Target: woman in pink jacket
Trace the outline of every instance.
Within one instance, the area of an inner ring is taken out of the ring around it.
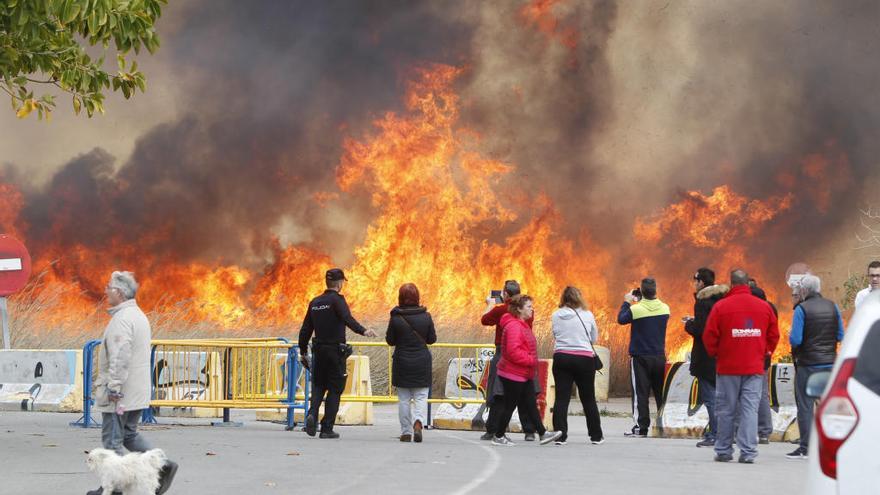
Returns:
[[[530,417],[534,418],[540,438],[540,444],[545,445],[554,441],[561,436],[561,432],[548,432],[541,422],[537,406],[535,380],[537,373],[538,360],[536,339],[530,327],[526,322],[533,314],[533,301],[528,295],[518,295],[509,300],[508,307],[509,313],[502,316],[500,323],[503,329],[502,355],[498,365],[498,376],[504,388],[504,409],[499,420],[499,426],[492,441],[493,445],[506,446],[516,445],[505,434],[514,411],[518,406]]]

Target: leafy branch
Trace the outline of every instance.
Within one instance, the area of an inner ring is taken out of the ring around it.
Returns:
[[[136,60],[129,63],[126,57],[131,51],[138,55],[142,48],[153,54],[159,47],[159,40],[153,27],[161,12],[161,7],[168,0],[6,0],[0,4],[0,88],[9,96],[13,110],[20,119],[36,111],[40,119],[50,117],[55,107],[55,98],[50,94],[35,95],[32,86],[53,87],[71,95],[73,109],[77,115],[84,109],[90,118],[95,112],[104,113],[104,90],[120,91],[127,100],[138,91],[145,92],[145,75],[138,70]],[[118,71],[104,69],[104,61],[112,43],[116,53]],[[86,47],[100,45],[103,49],[101,56],[94,60],[86,51]]]

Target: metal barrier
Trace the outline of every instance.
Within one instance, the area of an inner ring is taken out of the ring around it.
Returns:
[[[101,427],[101,424],[94,420],[91,415],[91,410],[94,400],[92,397],[93,382],[97,372],[93,352],[101,343],[101,339],[89,340],[84,346],[82,355],[83,363],[83,414],[81,418],[74,422],[70,422],[70,426],[76,426],[86,428],[96,428]]]
[[[310,398],[311,376],[309,370],[304,370],[298,360],[297,348],[285,338],[273,338],[152,340],[151,364],[152,399],[142,418],[142,422],[155,422],[153,407],[191,407],[223,409],[223,420],[216,425],[231,425],[230,409],[286,409],[286,427],[291,430],[295,426],[294,413],[297,408],[307,412]],[[101,426],[91,416],[93,387],[97,374],[100,353],[95,352],[101,344],[101,340],[91,340],[83,347],[83,417],[70,425],[88,428]],[[399,402],[391,383],[392,356],[393,348],[384,342],[350,342],[360,356],[365,348],[385,348],[388,380],[386,395],[366,395],[346,394],[340,399],[345,402],[364,402],[387,403]],[[469,350],[473,350],[474,363],[482,363],[481,349],[494,349],[494,344],[436,343],[428,346],[432,349],[456,349],[458,376],[462,376],[464,358],[470,358]],[[428,398],[430,424],[430,404],[441,403],[464,404],[483,404],[485,399],[464,396],[462,387],[457,383],[458,397]],[[302,393],[296,393],[301,372],[303,383]],[[479,384],[474,384],[477,395],[486,395]]]
[[[304,395],[296,396],[296,382],[301,370],[295,348],[284,338],[249,338],[245,339],[220,339],[152,340],[151,375],[152,386],[150,407],[144,410],[143,422],[154,422],[152,407],[178,407],[223,408],[223,421],[217,425],[231,425],[230,409],[250,409],[279,408],[287,410],[286,424],[288,429],[294,428],[294,409],[307,409],[308,399],[308,376],[306,376]],[[94,349],[101,344],[99,340],[88,341],[84,349],[83,419],[71,425],[86,427],[96,423],[91,417],[93,384],[98,369]]]
[[[342,395],[341,401],[356,402],[366,402],[385,403],[398,402],[397,394],[392,394],[391,372],[393,347],[383,342],[349,342],[355,349],[385,347],[387,351],[388,382],[386,395]],[[461,375],[462,367],[462,349],[473,349],[475,361],[480,361],[480,350],[488,348],[495,349],[494,344],[469,344],[447,343],[435,343],[427,346],[431,349],[457,349],[459,377]],[[458,397],[446,398],[429,398],[427,402],[432,403],[482,404],[485,399],[475,399],[459,395]],[[363,353],[355,353],[359,356]]]

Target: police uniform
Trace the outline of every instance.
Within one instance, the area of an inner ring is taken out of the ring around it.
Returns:
[[[327,289],[324,293],[312,300],[309,305],[300,332],[298,342],[301,356],[307,356],[309,341],[313,336],[312,349],[313,361],[311,365],[312,386],[310,406],[305,431],[314,436],[314,426],[317,421],[319,408],[326,392],[325,414],[321,420],[322,436],[332,432],[346,380],[346,327],[363,336],[367,330],[353,318],[344,296],[335,290]],[[327,281],[346,280],[341,269],[327,270],[326,277]]]

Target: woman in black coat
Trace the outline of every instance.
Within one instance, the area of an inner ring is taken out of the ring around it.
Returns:
[[[427,346],[436,342],[436,334],[432,318],[425,307],[419,305],[419,290],[414,284],[408,283],[399,288],[399,305],[392,309],[385,342],[395,347],[392,364],[392,383],[397,389],[399,401],[399,417],[401,428],[400,440],[404,442],[414,441],[421,442],[427,407],[427,402],[432,376],[432,359],[430,351]]]

